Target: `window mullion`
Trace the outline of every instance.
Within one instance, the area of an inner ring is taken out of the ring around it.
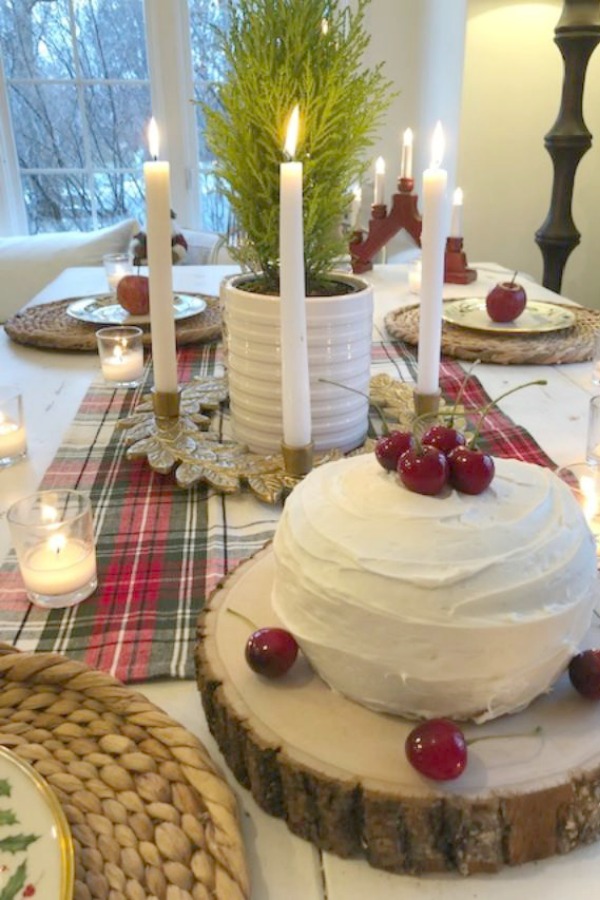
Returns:
[[[94,183],[88,119],[85,104],[84,88],[80,63],[75,22],[75,13],[73,0],[69,0],[70,27],[73,57],[75,70],[75,84],[82,131],[82,144],[84,160],[84,179],[87,181],[91,207],[92,227],[98,227],[97,212],[97,201]]]
[[[1,55],[0,56],[0,234],[5,236],[28,233],[28,225],[16,148],[10,113],[7,88],[5,81]]]
[[[194,105],[192,101],[194,95],[191,60],[188,0],[173,0],[168,4],[161,0],[144,0],[152,106],[153,112],[161,131],[161,156],[170,161],[172,206],[178,215],[178,225],[198,228],[200,220],[198,165],[198,146]]]

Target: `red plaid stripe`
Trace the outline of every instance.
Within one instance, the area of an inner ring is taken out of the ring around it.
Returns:
[[[29,605],[12,555],[0,570],[0,628],[2,639],[25,649],[61,652],[112,673],[124,681],[193,677],[193,651],[197,617],[206,597],[227,573],[271,539],[280,510],[257,502],[249,493],[221,497],[201,486],[185,492],[175,487],[171,478],[154,473],[143,461],[127,461],[123,433],[114,429],[118,419],[128,415],[140,399],[142,391],[116,391],[98,381],[91,386],[74,421],[44,479],[42,487],[70,487],[89,491],[95,516],[99,586],[94,596],[72,609],[47,612]],[[511,456],[548,466],[552,463],[528,434],[497,409],[487,417],[482,435],[486,447],[499,456]],[[412,349],[382,340],[373,346],[373,371],[386,370],[409,383],[415,379],[415,361]],[[181,349],[178,356],[179,376],[183,383],[197,374],[211,374],[222,360],[220,348],[216,344]],[[465,373],[457,362],[442,361],[441,386],[448,401],[455,398]],[[467,405],[478,409],[490,401],[476,378],[471,378],[465,398]],[[150,387],[149,367],[143,391]]]

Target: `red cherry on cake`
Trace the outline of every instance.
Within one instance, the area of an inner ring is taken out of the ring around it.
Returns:
[[[253,671],[268,678],[274,679],[282,676],[289,670],[295,661],[298,651],[298,645],[292,634],[285,629],[273,627],[265,627],[253,632],[246,643],[245,654],[246,661]]]
[[[596,649],[588,649],[578,654],[571,659],[568,670],[570,680],[575,689],[583,696],[587,698],[596,700],[600,699],[600,650]]]
[[[408,761],[419,773],[433,780],[444,781],[455,779],[461,775],[467,763],[467,745],[463,732],[456,724],[446,718],[435,718],[420,723],[409,734],[405,743],[405,750]]]
[[[375,455],[377,460],[383,468],[389,471],[396,471],[398,463],[399,457],[414,444],[414,440],[413,436],[410,432],[392,431],[377,440],[375,447]]]
[[[441,424],[435,424],[426,430],[421,439],[423,444],[434,446],[441,450],[446,455],[454,448],[465,444],[466,440],[463,434],[452,427]]]
[[[478,450],[469,448],[465,446],[460,446],[453,449],[448,455],[449,475],[449,482],[455,489],[463,493],[474,495],[481,494],[490,484],[494,476],[495,468],[493,458],[489,455]]]
[[[421,448],[413,447],[403,453],[398,462],[398,473],[403,484],[410,491],[424,495],[435,495],[441,492],[448,482],[448,464],[445,454],[436,447],[423,445]]]
[[[527,298],[524,288],[513,280],[497,284],[486,296],[486,310],[492,320],[499,323],[513,322],[525,309]]]

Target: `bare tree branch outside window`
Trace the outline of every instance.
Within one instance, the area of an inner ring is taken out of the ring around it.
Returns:
[[[0,0],[0,42],[24,196],[31,233],[104,226],[132,215],[142,223],[145,217],[142,169],[146,146],[145,129],[151,111],[143,0]],[[210,97],[217,103],[214,85],[219,80],[223,63],[215,52],[213,26],[226,27],[226,3],[218,0],[190,0],[190,36],[196,99]],[[228,212],[215,186],[210,155],[203,140],[203,123],[199,117],[200,155],[199,164],[204,227],[210,230],[224,231]]]

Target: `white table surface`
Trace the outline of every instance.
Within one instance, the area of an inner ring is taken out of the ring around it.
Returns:
[[[566,856],[511,869],[489,876],[473,876],[467,879],[452,875],[422,878],[394,875],[374,870],[362,861],[347,861],[319,851],[289,833],[284,823],[265,814],[229,774],[207,727],[195,682],[172,682],[139,685],[142,692],[200,738],[223,768],[238,798],[252,885],[252,900],[363,900],[368,897],[384,900],[523,900],[543,895],[546,900],[586,900],[597,896],[600,877],[600,843]],[[0,333],[0,383],[16,383],[23,393],[30,458],[0,473],[0,560],[10,547],[4,514],[11,502],[36,489],[53,457],[93,378],[100,372],[96,354],[47,351],[13,344],[2,329]],[[589,397],[596,392],[591,383],[591,362],[548,367],[480,365],[475,372],[492,398],[509,387],[539,377],[547,378],[547,385],[518,392],[500,403],[502,410],[525,427],[559,465],[583,459]],[[368,277],[375,287],[376,327],[382,327],[384,313],[417,299],[408,292],[406,266],[379,266]],[[36,303],[105,291],[106,285],[103,269],[67,269],[32,301]],[[216,294],[222,277],[236,270],[230,267],[174,267],[174,288]],[[484,296],[491,286],[506,276],[506,271],[490,263],[474,264],[480,279],[470,286],[445,286],[445,296]],[[556,300],[556,295],[522,278],[530,298]]]

